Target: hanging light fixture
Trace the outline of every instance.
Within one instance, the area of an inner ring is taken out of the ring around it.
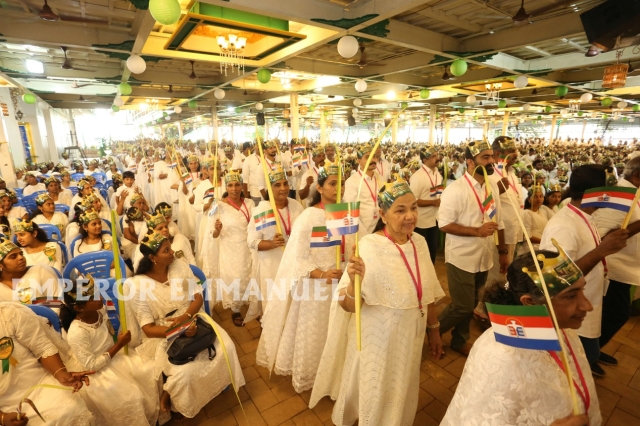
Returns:
[[[238,36],[234,34],[228,34],[228,36],[221,35],[217,36],[217,41],[223,61],[220,62],[220,67],[221,73],[224,71],[225,76],[227,76],[227,69],[231,68],[231,72],[235,72],[235,68],[237,68],[238,74],[244,73],[244,49],[246,46],[247,38]]]
[[[629,65],[627,64],[622,64],[619,62],[622,51],[618,50],[616,54],[617,60],[615,64],[605,67],[602,85],[603,88],[620,88],[625,86],[628,73]]]
[[[487,100],[496,102],[499,101],[499,90],[501,89],[502,85],[501,83],[488,83],[484,85],[487,91],[486,94]]]
[[[570,100],[569,103],[569,111],[573,113],[579,111],[581,101],[578,99],[574,100]]]
[[[586,57],[594,57],[600,54],[600,52],[594,45],[590,46],[588,50],[585,54]]]

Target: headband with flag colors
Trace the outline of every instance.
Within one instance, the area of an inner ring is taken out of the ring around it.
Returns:
[[[319,227],[313,227],[312,230],[310,244],[310,248],[323,248],[328,247],[337,246],[341,245],[341,239],[337,239],[333,240],[328,235],[326,226]]]
[[[358,232],[359,224],[360,206],[360,202],[346,202],[327,205],[325,208],[326,216],[326,227],[328,236],[331,237],[339,235],[343,235],[354,234]]]
[[[625,212],[629,211],[633,202],[637,189],[624,187],[612,186],[610,187],[601,187],[589,189],[584,193],[581,204],[581,208],[609,208],[619,210]]]
[[[541,270],[547,288],[550,296],[553,297],[576,282],[584,276],[582,272],[579,268],[556,241],[553,237],[551,241],[558,251],[558,255],[554,257],[547,257],[541,254],[536,255],[536,259],[543,264]],[[527,274],[541,291],[543,286],[537,271],[529,271],[526,267],[521,270]]]
[[[270,209],[266,211],[254,216],[254,222],[257,230],[262,230],[271,226],[276,226],[276,221],[274,211]]]
[[[561,349],[557,334],[547,308],[545,305],[520,306],[510,305],[501,305],[486,303],[487,310],[496,341],[508,346],[525,349],[554,351],[558,351]]]

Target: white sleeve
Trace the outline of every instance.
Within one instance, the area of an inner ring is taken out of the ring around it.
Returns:
[[[568,255],[570,257],[576,261],[578,260],[577,255],[579,248],[579,243],[576,237],[576,233],[572,227],[566,226],[559,221],[550,221],[546,225],[542,235],[540,246],[540,250],[549,250],[557,253],[556,247],[552,244],[551,239],[554,238]]]
[[[38,320],[37,316],[28,308],[16,303],[6,303],[2,308],[1,312],[5,322],[8,326],[9,335],[14,335],[18,342],[29,349],[37,359],[53,356],[59,352],[56,346],[47,337]]]
[[[438,226],[441,228],[452,223],[456,223],[459,215],[463,208],[463,199],[466,194],[460,194],[456,187],[448,187],[443,192],[441,196],[441,202],[438,211]]]
[[[350,179],[350,178],[345,181],[344,185],[345,187],[345,191],[343,197],[343,202],[353,202],[357,201],[357,183],[358,179]]]
[[[243,162],[242,169],[242,175],[243,183],[249,184],[250,174],[250,161],[246,160]]]
[[[532,237],[532,221],[531,210],[525,210],[522,218],[526,232],[529,237]]]
[[[97,371],[109,364],[112,358],[107,353],[97,354],[99,355],[94,354],[91,345],[91,336],[88,330],[86,330],[72,323],[67,334],[67,340],[72,349],[74,356],[82,366],[84,370]]]

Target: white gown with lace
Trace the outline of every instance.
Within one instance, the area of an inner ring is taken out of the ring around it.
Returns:
[[[135,349],[142,355],[155,360],[157,366],[167,377],[164,388],[171,396],[172,409],[189,418],[195,417],[204,406],[231,384],[231,380],[220,341],[224,340],[236,386],[241,387],[245,382],[237,355],[235,345],[227,333],[219,326],[220,333],[214,345],[217,354],[213,360],[209,360],[208,350],[201,352],[194,361],[183,365],[175,365],[168,362],[166,338],[147,338],[142,331],[142,344]],[[132,340],[134,344],[138,339],[133,333],[145,325],[153,323],[168,327],[167,314],[176,311],[168,317],[177,317],[186,312],[191,302],[189,298],[202,291],[186,262],[175,261],[170,264],[167,283],[160,283],[145,275],[137,275],[126,282],[127,289],[124,294],[128,295],[131,288],[135,289],[135,296],[126,304],[128,325],[132,323]],[[142,285],[146,288],[149,296],[142,300],[139,296]],[[193,290],[188,290],[191,281]]]
[[[61,386],[59,382],[37,361],[43,357],[49,357],[58,353],[58,349],[46,336],[36,315],[28,308],[16,303],[0,303],[0,336],[12,338],[14,348],[9,373],[0,374],[0,411],[5,412],[16,412],[20,400],[28,389],[34,385],[43,384]],[[42,421],[28,404],[22,404],[23,413],[29,418],[29,425],[66,426],[84,426],[92,424],[93,416],[80,396],[69,391],[49,388],[36,388],[28,395],[46,421]]]
[[[418,402],[420,369],[422,350],[425,339],[427,305],[444,296],[443,292],[430,259],[427,244],[423,237],[415,232],[412,236],[418,254],[422,291],[423,317],[420,312],[416,288],[403,260],[394,244],[385,237],[377,234],[366,235],[359,243],[360,256],[365,263],[366,271],[362,283],[362,295],[365,301],[362,308],[362,350],[358,353],[356,349],[355,315],[344,311],[336,299],[332,306],[329,332],[310,401],[311,408],[323,397],[329,395],[335,402],[332,419],[336,425],[352,425],[357,419],[362,426],[404,426],[413,424]],[[409,241],[401,247],[414,274],[416,269],[413,247]],[[344,274],[337,289],[345,288],[349,282],[348,274]]]
[[[68,330],[67,339],[75,357],[81,365],[84,371],[92,370],[97,372],[90,377],[90,386],[82,388],[80,394],[96,417],[96,426],[147,425],[155,426],[159,414],[158,370],[151,359],[144,358],[132,350],[127,357],[122,349],[112,358],[106,353],[115,343],[106,323],[107,315],[104,309],[99,312],[100,320],[94,324],[87,324],[78,320],[74,320]]]
[[[292,375],[293,388],[299,393],[312,388],[327,336],[329,316],[331,305],[332,286],[326,284],[326,280],[310,280],[310,273],[317,268],[323,271],[336,269],[336,247],[310,248],[310,240],[313,227],[325,226],[326,221],[324,209],[312,207],[303,211],[296,221],[276,275],[274,286],[262,320],[263,329],[257,352],[256,363],[280,375]],[[354,237],[350,235],[345,238],[347,247],[345,251],[349,253]],[[324,296],[326,300],[313,300],[314,293]],[[301,297],[309,280],[308,288],[309,297]],[[314,281],[317,287],[314,291]]]
[[[465,366],[454,396],[442,421],[440,426],[481,425],[492,426],[515,425],[523,426],[548,425],[555,420],[568,416],[572,411],[571,397],[565,375],[547,351],[543,351],[515,348],[496,342],[493,331],[489,329],[475,342]],[[590,426],[600,426],[602,422],[598,399],[590,368],[581,343],[575,331],[567,329],[565,333],[578,361],[590,394],[590,406],[589,410]],[[567,354],[574,381],[582,388],[578,373],[571,356]],[[585,413],[585,408],[581,398],[577,396],[580,412]]]

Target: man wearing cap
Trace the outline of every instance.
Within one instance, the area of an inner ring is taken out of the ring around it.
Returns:
[[[359,165],[358,170],[351,175],[345,182],[344,202],[353,202],[360,201],[360,224],[358,233],[360,238],[373,232],[379,219],[378,192],[385,183],[376,171],[377,162],[375,156],[365,171],[365,167],[369,156],[372,150],[372,145],[364,145],[359,147],[357,152]],[[358,192],[360,185],[360,181],[364,175],[364,179],[360,198],[358,201]]]
[[[308,207],[316,190],[318,177],[318,169],[324,165],[325,158],[324,147],[320,146],[315,148],[312,153],[312,158],[313,164],[308,165],[309,169],[301,176],[299,183],[299,191],[300,201],[305,200]]]
[[[575,170],[570,179],[570,191],[571,201],[550,219],[545,227],[541,238],[540,249],[545,250],[557,251],[551,240],[553,237],[586,276],[585,295],[593,306],[593,310],[587,314],[577,332],[582,343],[593,374],[601,377],[606,373],[598,364],[600,357],[600,339],[603,308],[603,299],[608,283],[606,277],[607,261],[605,257],[615,254],[626,247],[629,229],[619,229],[611,232],[601,239],[596,223],[592,215],[599,209],[595,207],[581,207],[582,200],[585,190],[605,186],[606,178],[606,166],[589,164],[581,166]]]
[[[470,337],[469,325],[478,301],[478,292],[485,284],[489,271],[493,265],[493,254],[496,243],[494,234],[497,234],[500,270],[505,273],[508,262],[508,252],[504,239],[504,225],[502,219],[502,209],[497,186],[483,176],[482,165],[489,176],[494,173],[494,152],[486,141],[470,142],[465,151],[465,157],[467,172],[459,179],[447,186],[442,195],[438,215],[440,230],[447,233],[445,247],[445,259],[451,302],[439,316],[441,334],[453,328],[450,348],[466,356],[470,350],[470,346],[467,342]]]
[[[438,165],[441,161],[440,157],[435,147],[428,147],[419,152],[422,163],[420,168],[410,177],[410,186],[412,191],[416,197],[418,208],[418,217],[415,231],[424,237],[427,243],[432,263],[435,263],[436,256],[439,240],[439,231],[437,222],[438,208],[440,205],[440,198],[442,191],[443,178],[438,169]]]
[[[283,165],[279,158],[277,158],[278,149],[276,145],[278,143],[274,140],[263,142],[263,148],[268,174],[280,167],[283,169],[286,175],[290,175],[292,173],[286,165]],[[259,176],[258,174],[257,183],[263,199],[267,198],[268,193],[263,170],[262,165],[260,165]]]

